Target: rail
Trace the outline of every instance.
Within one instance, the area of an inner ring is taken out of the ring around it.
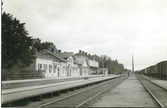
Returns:
[[[99,87],[104,85],[105,84],[110,84],[110,83],[119,79],[119,81],[115,83],[108,87],[107,85],[107,88],[104,89],[97,94],[93,96],[90,96],[92,97],[88,99],[83,101],[83,102],[76,105],[75,107],[80,107],[84,104],[93,99],[107,90],[115,86],[127,78],[128,77],[125,78],[119,78],[111,80],[108,81],[95,86],[85,90],[82,90],[76,93],[74,93],[70,95],[68,95],[59,99],[54,100],[44,104],[38,106],[38,108],[45,107],[46,105],[46,107],[51,104],[61,101],[66,100],[64,99],[70,98],[74,96],[77,96],[82,93],[86,93],[84,92],[95,90],[96,88],[100,88]],[[123,80],[120,80],[121,79]]]
[[[160,107],[164,107],[162,104],[151,91],[143,82],[141,79],[142,79],[140,75],[140,79],[138,75],[137,76],[138,80],[139,80],[144,87],[149,93],[157,103]],[[155,84],[155,83],[150,82],[153,84]],[[144,79],[144,78],[143,77],[143,79]],[[146,80],[146,79],[145,78],[145,80]],[[156,85],[156,86],[157,86],[158,85]]]

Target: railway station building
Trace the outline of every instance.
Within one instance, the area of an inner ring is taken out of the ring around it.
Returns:
[[[67,52],[61,53],[60,49],[58,53],[55,53],[48,50],[43,50],[42,52],[38,53],[36,61],[36,70],[44,70],[45,72],[45,77],[53,77],[70,76],[79,76],[80,74],[80,70],[77,63],[75,61],[74,63],[75,59],[74,54],[71,52]],[[44,55],[46,56],[44,57],[38,56],[40,55],[38,54]],[[47,54],[48,57],[46,57]]]
[[[52,52],[47,50],[44,50],[40,52],[36,52],[36,57],[34,61],[30,66],[23,69],[24,70],[43,70],[45,75],[45,77],[56,77],[63,76],[64,73],[62,71],[62,67],[67,65],[66,64],[67,61],[60,56],[55,53]]]
[[[92,60],[88,57],[90,57],[90,54],[86,54],[88,53],[80,50],[79,50],[79,52],[75,54],[76,60],[76,61],[80,63],[81,75],[88,75],[97,74],[99,67],[99,62],[95,61],[96,60]]]
[[[56,77],[69,76],[83,76],[88,75],[97,74],[99,69],[99,62],[89,59],[90,55],[89,56],[86,52],[80,51],[79,53],[75,54],[72,52],[63,52],[63,53],[59,50],[58,52],[54,52],[47,50],[43,50],[39,52],[36,52],[35,57],[35,58],[31,64],[30,66],[20,69],[16,66],[14,66],[11,71],[17,74],[27,74],[27,75],[31,73],[33,76],[33,72],[41,71],[40,72],[40,74],[46,78],[52,77]],[[23,72],[24,70],[24,73],[20,73],[18,72]],[[29,78],[28,76],[27,78]]]
[[[98,74],[108,75],[108,69],[106,68],[100,68]]]
[[[61,53],[61,50],[59,50],[58,53],[55,53],[59,56],[61,56],[65,61],[66,59],[66,66],[61,67],[64,68],[62,70],[63,76],[79,76],[80,74],[80,70],[78,66],[78,63],[74,61],[76,60],[76,59],[73,52],[67,52]]]

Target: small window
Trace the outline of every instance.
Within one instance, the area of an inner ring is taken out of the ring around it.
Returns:
[[[44,69],[46,72],[47,68],[47,64],[44,64]]]
[[[57,66],[55,64],[54,69],[54,74],[56,71]]]
[[[38,66],[38,70],[42,70],[42,64],[39,63]]]
[[[52,71],[52,65],[49,65],[49,73],[53,72]]]
[[[59,66],[57,71],[58,71],[59,74]]]

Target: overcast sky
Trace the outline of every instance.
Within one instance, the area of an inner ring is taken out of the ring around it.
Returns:
[[[134,58],[135,70],[141,69],[167,59],[167,0],[3,0],[3,11],[11,14],[22,22],[26,22],[26,28],[29,32],[29,34],[35,38],[39,38],[43,41],[53,42],[57,48],[63,51],[68,51],[76,53],[80,50],[86,51],[91,54],[103,55],[107,55],[113,59],[117,59],[121,63],[123,63],[126,68],[131,69],[132,53],[134,54]]]

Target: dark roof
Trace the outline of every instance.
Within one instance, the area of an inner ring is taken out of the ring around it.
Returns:
[[[56,60],[56,61],[58,60],[61,61],[55,57],[51,55],[46,52],[47,53],[43,52],[36,52],[36,54],[34,54],[38,57],[36,58],[49,59]]]
[[[44,54],[40,52],[36,52],[36,54],[35,55],[40,58],[48,58],[50,56],[48,54]]]
[[[82,53],[76,53],[75,56],[83,56],[88,58],[88,55],[86,55]]]
[[[71,55],[74,59],[76,57],[72,56],[75,54],[72,52],[66,52],[64,53],[56,53],[56,54],[61,56],[65,59],[69,58]]]
[[[42,50],[45,52],[46,52],[51,55],[63,62],[67,62],[66,61],[60,54],[52,52],[53,51],[46,50]]]
[[[82,65],[86,60],[86,62],[89,67],[88,59],[76,59],[75,62],[76,63]]]

